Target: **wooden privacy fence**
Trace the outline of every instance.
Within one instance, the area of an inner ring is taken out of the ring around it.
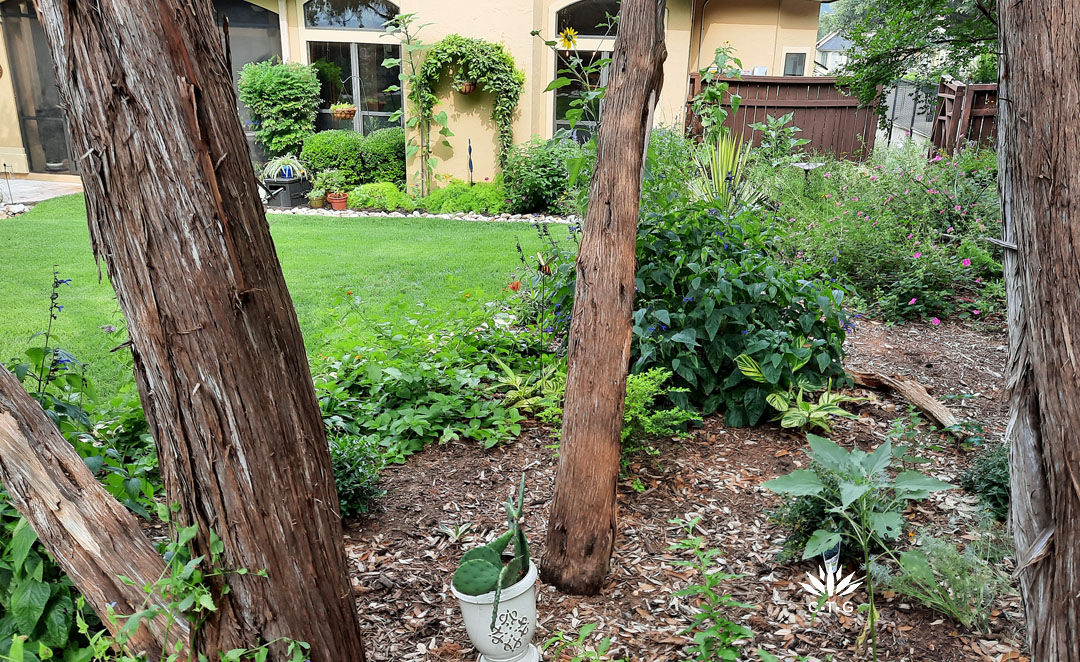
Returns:
[[[991,147],[996,146],[997,126],[997,84],[966,84],[956,81],[943,81],[939,84],[937,94],[938,108],[933,127],[931,140],[935,150],[951,153],[968,141]]]
[[[741,96],[741,102],[736,113],[730,114],[724,124],[747,143],[760,144],[761,133],[750,128],[752,124],[765,122],[768,116],[778,117],[794,111],[793,125],[803,130],[796,137],[809,139],[808,150],[817,153],[829,153],[844,158],[862,160],[870,155],[874,145],[878,118],[874,106],[860,107],[858,100],[837,87],[835,77],[747,76],[740,79],[729,79],[729,92]],[[689,97],[687,103],[687,124],[693,130],[700,130],[700,125],[693,116],[691,101],[704,87],[699,74],[691,74]]]

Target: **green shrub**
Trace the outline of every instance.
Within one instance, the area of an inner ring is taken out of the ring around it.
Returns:
[[[271,60],[246,64],[241,71],[239,82],[239,98],[249,109],[254,125],[257,140],[271,156],[300,152],[305,139],[314,132],[314,125],[319,103],[320,81],[312,67],[294,62],[283,63]]]
[[[337,346],[349,349],[317,366],[314,371],[318,396],[330,435],[374,436],[382,447],[380,453],[387,462],[400,463],[429,444],[462,438],[473,439],[488,448],[520,435],[522,415],[517,410],[489,397],[487,384],[497,376],[491,367],[491,355],[506,342],[516,342],[514,335],[496,323],[490,308],[478,307],[446,312],[423,308],[397,325],[369,320],[356,311],[343,316],[346,329],[358,324],[358,333],[338,341]],[[356,345],[358,337],[370,339],[373,335],[379,342]]]
[[[662,368],[655,368],[645,372],[628,376],[623,418],[624,422],[621,435],[624,464],[628,456],[643,450],[651,451],[650,441],[656,438],[687,435],[686,429],[688,424],[701,422],[701,416],[678,407],[662,409],[657,401],[670,398],[678,389],[666,386],[673,374]]]
[[[380,471],[383,462],[379,450],[379,445],[374,436],[332,435],[328,438],[332,465],[342,516],[349,517],[368,512],[370,502],[375,499],[384,495],[385,491],[378,488]]]
[[[305,139],[300,158],[310,171],[320,173],[329,170],[337,170],[343,173],[348,185],[357,185],[371,180],[365,179],[366,171],[364,161],[363,146],[365,139],[363,135],[351,130],[330,130],[316,133]]]
[[[786,265],[773,257],[771,238],[774,230],[772,219],[748,211],[728,220],[706,204],[696,204],[685,209],[664,214],[647,214],[638,226],[636,288],[633,317],[632,372],[639,373],[659,366],[672,372],[677,389],[670,399],[682,408],[694,408],[706,415],[723,408],[726,424],[736,427],[756,424],[768,410],[766,397],[776,389],[786,391],[797,384],[840,387],[848,382],[842,366],[843,344],[848,324],[842,305],[846,290],[820,276],[808,265]],[[575,247],[557,246],[551,260],[553,276],[546,278],[554,332],[564,334],[569,326],[575,285],[574,262]],[[746,353],[762,367],[763,384],[741,374],[734,359]]]
[[[324,190],[327,194],[338,193],[345,193],[349,190],[348,176],[344,171],[338,170],[324,170],[317,175],[313,182],[313,188]]]
[[[404,129],[397,127],[391,127],[374,131],[367,136],[362,143],[364,175],[360,181],[364,183],[392,183],[403,189],[406,184],[406,142]]]
[[[992,151],[967,149],[947,159],[931,158],[910,150],[885,150],[868,165],[825,159],[825,165],[806,175],[795,168],[774,168],[759,164],[752,175],[761,190],[774,194],[774,202],[788,223],[776,240],[786,262],[807,264],[841,278],[871,304],[872,311],[889,321],[959,315],[976,318],[1002,306],[993,284],[1001,280],[1000,250],[979,237],[998,234],[1001,215],[996,192],[996,163]]]
[[[427,212],[439,214],[465,213],[500,214],[506,207],[505,191],[500,183],[478,183],[471,186],[464,182],[455,180],[442,188],[437,189],[418,202]]]
[[[961,484],[965,490],[977,494],[996,520],[1005,522],[1008,518],[1011,493],[1010,481],[1009,453],[1007,444],[997,444],[984,449],[975,460],[972,466],[963,476]]]
[[[882,585],[902,596],[911,598],[951,618],[964,626],[986,631],[991,610],[997,596],[1008,589],[1009,582],[1005,575],[990,563],[987,557],[980,553],[985,544],[978,541],[967,544],[964,552],[960,552],[955,544],[931,537],[920,541],[921,548],[902,552],[898,558],[899,569],[894,573],[880,565],[871,566]]]
[[[695,174],[694,163],[699,146],[693,139],[686,137],[679,128],[658,128],[651,132],[642,186],[641,204],[642,212],[665,212],[686,205],[688,200],[687,196],[688,182]],[[587,188],[588,184],[587,179],[581,183]]]
[[[416,203],[408,194],[401,191],[393,183],[387,182],[365,184],[349,191],[348,207],[355,210],[370,209],[393,211],[397,210],[408,211],[415,209]]]
[[[581,150],[571,141],[563,139],[546,140],[535,138],[527,143],[515,146],[509,151],[502,177],[509,211],[516,213],[529,213],[553,210],[568,192],[569,184],[568,160],[575,157]]]

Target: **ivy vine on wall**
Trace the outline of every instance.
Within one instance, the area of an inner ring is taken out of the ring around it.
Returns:
[[[516,68],[514,59],[501,44],[497,44],[478,38],[469,38],[453,34],[442,39],[427,52],[419,75],[425,92],[422,104],[423,121],[431,122],[433,109],[438,100],[434,93],[437,84],[446,72],[453,76],[454,87],[459,88],[466,83],[475,83],[480,90],[491,93],[494,98],[494,106],[491,116],[496,125],[498,133],[498,159],[501,168],[513,143],[512,119],[524,86],[525,74]]]

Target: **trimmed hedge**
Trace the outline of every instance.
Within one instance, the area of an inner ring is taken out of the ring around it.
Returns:
[[[351,130],[328,130],[311,135],[304,142],[301,158],[310,171],[339,170],[345,173],[350,185],[384,182],[392,183],[399,187],[404,187],[406,179],[405,148],[405,136],[403,128],[392,128],[377,130],[366,136]]]
[[[406,141],[404,129],[396,127],[375,130],[365,138],[362,147],[366,179],[363,182],[390,182],[403,189],[406,184]]]
[[[365,171],[363,153],[364,135],[350,130],[329,130],[313,134],[305,140],[300,158],[310,171],[317,173],[329,170],[339,170],[346,174],[347,184],[354,185],[370,181],[363,178]]]

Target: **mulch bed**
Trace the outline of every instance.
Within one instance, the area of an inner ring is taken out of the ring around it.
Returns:
[[[868,660],[870,653],[856,645],[866,617],[825,613],[812,621],[807,598],[799,586],[815,563],[777,563],[785,532],[769,521],[767,511],[779,501],[759,484],[806,464],[804,437],[769,423],[749,429],[728,429],[714,416],[688,440],[661,442],[661,454],[635,468],[646,490],[638,493],[627,479],[619,485],[619,533],[606,587],[595,597],[566,596],[539,584],[539,644],[556,631],[574,632],[587,623],[599,624],[592,638],[612,637],[611,657],[638,661],[683,660],[687,637],[682,634],[694,612],[691,602],[673,593],[698,580],[694,571],[673,563],[690,555],[667,548],[686,535],[671,519],[702,518],[696,533],[723,552],[719,567],[740,578],[725,582],[724,589],[754,607],[728,614],[754,630],[753,648],[764,648],[786,661],[805,654],[809,660]],[[448,584],[463,550],[485,541],[505,527],[502,505],[523,471],[528,470],[527,521],[535,559],[543,556],[547,506],[552,492],[556,462],[549,429],[532,423],[515,443],[490,450],[463,441],[434,446],[383,473],[387,494],[368,517],[347,524],[346,537],[358,606],[367,634],[371,660],[474,660],[475,656]],[[1001,440],[1008,413],[1002,394],[1007,339],[1000,330],[978,331],[954,324],[891,327],[863,319],[848,339],[848,367],[915,377],[937,397],[962,394],[975,397],[945,400],[959,417],[982,424],[987,441]],[[1006,596],[992,613],[991,633],[969,633],[935,612],[892,596],[879,600],[879,659],[901,662],[1026,660],[1021,649],[1023,616],[1018,596]],[[890,393],[853,389],[867,400],[851,408],[860,418],[836,424],[832,438],[846,447],[872,448],[884,439],[892,420],[907,411],[907,403]],[[937,494],[907,512],[911,530],[958,538],[973,527],[979,508],[976,497],[955,490]],[[955,484],[974,455],[942,435],[937,450],[923,451],[935,460],[928,471]],[[450,532],[466,523],[473,526],[455,542]],[[860,589],[852,598],[860,604],[867,598]]]

